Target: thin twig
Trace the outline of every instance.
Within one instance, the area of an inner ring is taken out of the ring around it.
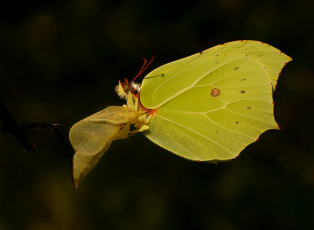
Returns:
[[[0,99],[0,117],[1,117],[3,121],[3,125],[2,130],[6,132],[9,132],[16,136],[16,137],[24,148],[30,153],[32,153],[35,151],[36,147],[36,145],[29,143],[26,137],[5,106]]]

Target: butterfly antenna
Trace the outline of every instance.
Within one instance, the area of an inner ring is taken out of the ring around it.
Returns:
[[[133,79],[130,83],[134,82],[147,68],[152,62],[156,56],[156,51],[154,51],[154,53],[150,60],[149,61],[148,63],[146,58],[143,58],[143,62],[144,61],[142,66],[139,72],[138,73]]]
[[[147,59],[146,58],[142,58],[143,62],[143,64],[139,72],[140,73],[141,73],[145,70],[143,70],[145,67],[147,63]],[[138,74],[137,73],[137,75],[138,75]]]

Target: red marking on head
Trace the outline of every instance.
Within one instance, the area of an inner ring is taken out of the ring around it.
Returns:
[[[132,88],[131,93],[133,95],[138,98],[139,98],[139,94],[136,89]]]
[[[275,90],[277,86],[277,85],[276,83],[274,86]]]
[[[274,106],[274,101],[272,101],[272,105]]]
[[[131,84],[127,81],[129,80],[125,78],[124,77],[123,82],[119,81],[121,83],[122,87],[125,92],[131,87]]]
[[[257,138],[256,137],[255,142],[257,142],[259,138]]]
[[[197,159],[196,162],[200,162],[200,159]]]
[[[281,128],[277,123],[277,127],[280,131],[281,129]]]
[[[272,85],[272,82],[270,82],[270,85]]]

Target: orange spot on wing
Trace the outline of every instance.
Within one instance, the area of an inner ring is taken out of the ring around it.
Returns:
[[[220,90],[216,88],[213,88],[211,92],[211,96],[216,97],[220,94]]]
[[[156,112],[157,114],[158,108],[152,109],[145,108],[142,104],[140,100],[140,94],[137,94],[138,99],[140,108],[144,111],[148,113],[150,115],[154,115]]]
[[[148,114],[153,115],[156,113],[157,113],[158,109],[149,109],[147,110],[146,110]]]

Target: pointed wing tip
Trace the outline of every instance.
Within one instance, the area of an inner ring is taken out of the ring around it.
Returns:
[[[73,185],[75,190],[79,189],[78,188],[78,181],[76,181],[74,182],[73,180]]]
[[[286,55],[287,59],[287,62],[284,63],[284,66],[288,64],[289,62],[293,61],[293,58],[289,57],[291,56]]]
[[[83,177],[82,173],[78,175],[74,175],[78,173],[74,173],[72,170],[72,183],[75,190],[77,190],[79,185],[81,182],[83,178]]]
[[[285,62],[283,64],[282,68],[288,64],[289,62],[293,61],[293,58],[284,53],[283,51],[279,50],[280,54],[282,54],[285,60]]]
[[[73,165],[71,171],[71,176],[72,184],[75,190],[76,189],[77,191],[79,183],[80,179],[79,179],[75,176],[74,175],[75,173],[73,169]]]
[[[276,126],[275,129],[277,130],[281,130],[281,128],[276,122]]]
[[[71,172],[71,176],[73,187],[77,190],[79,185],[82,180],[89,172],[90,171],[86,172],[86,168],[85,171],[78,163],[78,155],[80,155],[76,152],[73,157],[72,168]]]

